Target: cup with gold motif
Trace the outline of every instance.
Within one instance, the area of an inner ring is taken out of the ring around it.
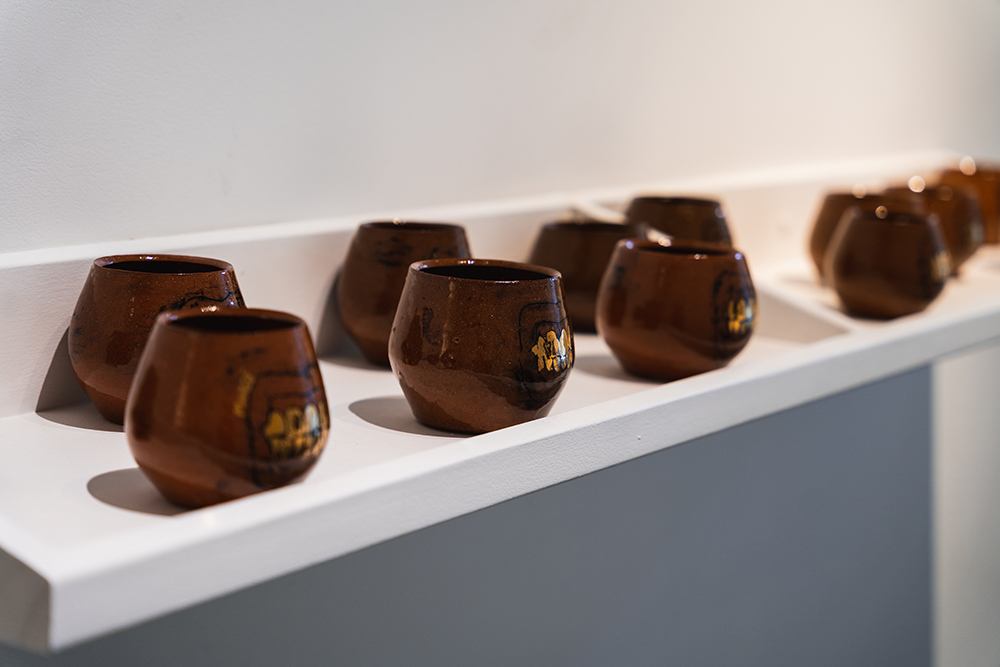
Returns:
[[[427,426],[452,432],[477,433],[491,431],[542,417],[550,411],[573,366],[573,337],[566,311],[561,275],[557,270],[536,265],[489,259],[439,259],[416,262],[410,265],[389,339],[389,361],[416,419]]]
[[[716,244],[687,242],[669,245],[639,239],[625,239],[618,243],[602,281],[597,303],[597,329],[624,369],[632,374],[664,381],[674,380],[720,368],[728,364],[749,343],[756,321],[756,293],[744,255],[741,251]]]
[[[130,449],[140,469],[167,499],[186,508],[210,505],[285,485],[303,476],[314,465],[326,444],[329,428],[327,400],[310,333],[304,321],[288,313],[259,309],[229,309],[166,313],[158,317],[140,360],[127,402],[125,429]]]

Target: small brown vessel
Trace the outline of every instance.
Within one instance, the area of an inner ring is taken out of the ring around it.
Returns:
[[[225,308],[243,307],[244,302],[231,264],[215,259],[175,255],[150,254],[107,256],[94,261],[73,313],[68,335],[69,356],[76,376],[99,411],[108,421],[123,423],[125,403],[137,364],[156,317],[162,312],[210,307]]]
[[[410,264],[417,260],[441,258],[466,258],[471,256],[464,228],[456,224],[398,221],[366,222],[359,226],[352,240],[337,282],[337,300],[344,329],[357,344],[365,358],[373,364],[389,366],[387,347],[393,320]]]
[[[945,185],[926,187],[919,191],[913,191],[907,187],[896,187],[885,190],[888,194],[898,196],[908,196],[922,203],[925,211],[935,214],[938,219],[945,244],[950,254],[953,274],[957,275],[961,266],[976,252],[983,242],[984,230],[981,212],[975,196],[965,190]]]
[[[479,433],[498,429],[545,416],[554,404],[573,365],[573,338],[564,304],[560,273],[547,267],[490,259],[451,259],[414,262],[410,267],[389,342],[389,360],[416,419],[431,427],[456,432]]]
[[[559,271],[562,275],[567,311],[575,332],[595,332],[595,312],[597,293],[606,267],[617,242],[633,233],[631,228],[621,224],[587,220],[549,222],[542,227],[536,240],[529,261],[533,264],[550,267]]]
[[[818,212],[810,235],[809,246],[810,255],[821,279],[826,283],[825,268],[824,264],[826,253],[837,227],[848,210],[856,207],[873,212],[879,206],[891,211],[908,211],[916,213],[925,211],[924,202],[912,198],[908,195],[897,193],[884,193],[854,194],[850,192],[832,192],[826,194]]]
[[[597,306],[598,331],[624,368],[636,375],[667,381],[686,377],[725,366],[746,346],[753,332],[756,320],[756,292],[743,254],[737,250],[716,245],[682,242],[677,245],[662,245],[656,242],[627,239],[619,242],[603,279]]]
[[[950,259],[935,215],[878,209],[872,211],[855,208],[839,226],[827,252],[825,272],[848,314],[871,318],[893,318],[922,311],[940,294],[951,271]]]
[[[127,406],[126,435],[133,455],[141,470],[167,499],[184,507],[199,507],[230,500],[290,483],[311,469],[325,446],[329,430],[329,411],[309,329],[301,319],[287,313],[258,309],[202,311],[187,311],[160,315],[141,359]]]
[[[982,213],[984,226],[984,242],[991,244],[1000,243],[1000,165],[978,164],[970,158],[963,158],[958,168],[943,170],[939,177],[939,184],[963,189],[976,197]]]
[[[650,235],[651,230],[667,236],[677,242],[704,242],[732,246],[731,234],[720,202],[716,199],[692,197],[645,195],[636,197],[632,200],[626,210],[625,216],[626,224],[636,230],[634,236],[644,237]]]

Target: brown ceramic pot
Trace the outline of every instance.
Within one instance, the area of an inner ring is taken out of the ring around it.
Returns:
[[[971,161],[966,164],[964,160],[961,169],[945,169],[940,175],[939,184],[963,189],[975,196],[980,207],[983,218],[985,242],[991,244],[1000,243],[1000,165],[977,165]]]
[[[634,198],[626,209],[625,216],[626,224],[634,228],[637,236],[649,236],[652,229],[679,242],[688,241],[715,243],[731,247],[732,241],[730,231],[719,200],[703,198],[647,195]]]
[[[880,206],[893,211],[897,210],[918,213],[924,211],[924,204],[920,201],[898,193],[892,194],[870,194],[858,195],[848,192],[833,192],[826,194],[815,219],[809,242],[810,255],[822,281],[826,281],[824,260],[829,245],[838,225],[848,210],[854,207],[858,207],[864,210],[873,211]]]
[[[76,376],[102,415],[112,422],[122,424],[126,399],[139,358],[156,317],[162,312],[205,307],[242,307],[244,303],[232,265],[219,260],[196,257],[168,255],[120,255],[99,258],[94,262],[74,310],[68,336],[69,355]]]
[[[937,216],[943,238],[951,258],[953,274],[957,275],[960,268],[975,252],[982,245],[984,232],[981,212],[976,198],[964,190],[945,185],[933,187],[925,187],[921,192],[914,192],[904,186],[886,189],[887,194],[898,196],[908,196],[922,203],[924,210]]]
[[[933,214],[853,209],[839,225],[827,252],[825,270],[847,313],[861,317],[886,319],[919,312],[925,308],[940,294],[951,271],[950,262],[937,219]]]
[[[564,304],[560,273],[547,267],[497,260],[472,259],[418,261],[410,266],[389,342],[390,362],[414,415],[423,424],[448,431],[478,433],[499,429],[547,415],[559,394],[573,364],[573,338]]]
[[[365,358],[373,364],[388,366],[387,346],[395,312],[410,264],[421,259],[452,258],[466,258],[471,256],[464,228],[453,224],[416,222],[384,221],[361,224],[352,240],[337,282],[337,297],[340,315],[345,331],[356,342]]]
[[[740,251],[711,244],[680,243],[676,245],[662,245],[655,242],[626,239],[618,243],[603,279],[597,306],[597,329],[626,371],[640,376],[667,381],[686,377],[725,366],[746,346],[753,331],[756,315],[756,293],[744,256]]]
[[[259,309],[225,310],[210,312],[189,311],[160,315],[140,361],[127,408],[126,433],[131,451],[141,470],[167,499],[184,507],[199,507],[229,500],[287,484],[310,470],[323,449],[329,432],[328,406],[309,330],[303,320],[286,313]]]
[[[608,262],[618,240],[631,235],[632,229],[621,224],[587,220],[554,222],[544,225],[535,242],[530,259],[530,263],[554,268],[562,274],[566,307],[574,332],[595,332],[595,309],[598,288]]]

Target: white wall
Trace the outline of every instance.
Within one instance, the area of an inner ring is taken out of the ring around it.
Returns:
[[[599,186],[908,149],[944,147],[979,154],[1000,154],[1000,4],[999,0],[766,1],[508,0],[488,3],[455,0],[283,1],[204,0],[68,2],[0,0],[0,252],[227,226]]]

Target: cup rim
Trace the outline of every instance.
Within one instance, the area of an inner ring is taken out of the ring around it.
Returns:
[[[94,268],[110,271],[143,275],[196,275],[205,273],[224,272],[234,272],[233,266],[228,262],[218,259],[198,256],[160,253],[136,253],[134,254],[120,254],[103,256],[95,259],[92,264]],[[202,265],[212,268],[208,271],[144,271],[127,268],[115,267],[116,264],[143,263],[174,262],[183,264]]]
[[[524,284],[538,282],[549,282],[562,278],[561,273],[554,269],[541,265],[497,259],[483,258],[442,258],[436,259],[419,260],[410,264],[409,271],[420,275],[439,280],[473,284]],[[427,272],[426,269],[442,267],[475,266],[475,265],[520,271],[539,274],[538,278],[485,279],[481,278],[442,275]]]
[[[391,230],[421,233],[426,233],[458,230],[464,232],[465,228],[461,224],[455,223],[417,220],[397,219],[384,219],[382,220],[373,220],[364,222],[359,225],[359,230]]]
[[[638,201],[650,202],[662,205],[679,205],[708,208],[709,207],[722,207],[721,199],[709,195],[687,194],[670,194],[650,192],[642,192],[633,196],[629,202],[629,206]]]
[[[745,260],[745,255],[741,250],[724,244],[701,241],[694,241],[680,240],[676,242],[664,243],[656,241],[638,238],[627,238],[619,241],[616,248],[638,253],[704,261],[734,260],[736,261]]]
[[[290,332],[305,329],[307,325],[303,319],[289,312],[262,308],[221,308],[212,306],[205,308],[163,312],[157,318],[157,325],[167,328],[172,331],[183,331],[190,335],[199,336],[240,336]],[[238,328],[226,329],[185,326],[185,321],[203,318],[215,320],[230,319],[252,319],[272,323],[272,327],[258,328]]]
[[[605,232],[608,233],[617,233],[624,232],[628,234],[632,233],[628,225],[622,223],[603,221],[592,219],[561,219],[545,223],[542,227],[542,231],[554,231],[558,230],[590,232],[597,233]]]

